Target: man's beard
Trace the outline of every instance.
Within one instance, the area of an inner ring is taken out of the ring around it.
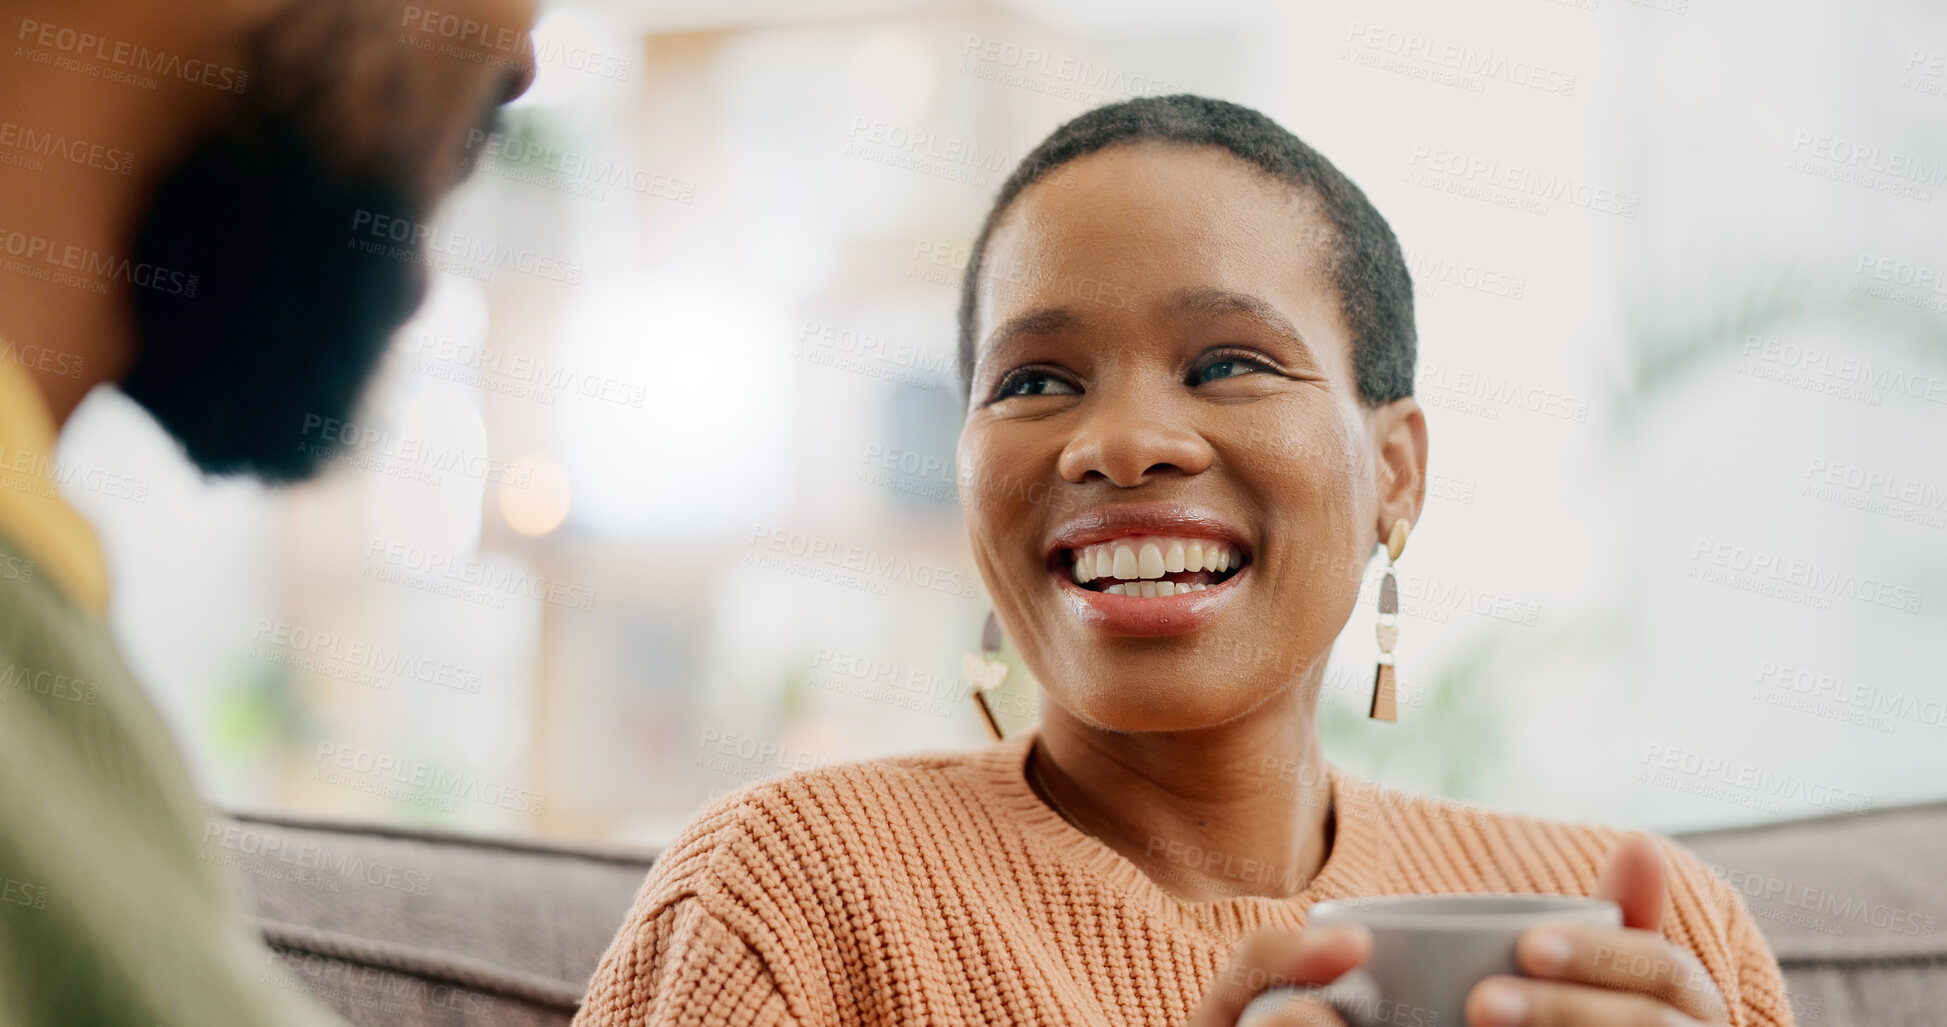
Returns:
[[[384,243],[379,253],[355,245],[355,225],[423,222],[424,211],[382,173],[351,171],[329,153],[316,119],[296,103],[286,110],[257,109],[201,142],[165,174],[132,243],[132,260],[141,265],[197,276],[193,294],[135,288],[136,356],[121,388],[150,411],[206,474],[249,474],[273,483],[308,479],[336,449],[315,427],[349,418],[392,333],[411,313],[423,292],[424,273],[387,240],[363,232],[356,241]],[[253,89],[266,81],[253,72]]]

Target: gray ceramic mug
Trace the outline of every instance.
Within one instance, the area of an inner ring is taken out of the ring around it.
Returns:
[[[1464,1004],[1473,986],[1488,976],[1519,973],[1514,956],[1516,940],[1528,928],[1545,924],[1621,927],[1621,910],[1611,901],[1571,896],[1514,894],[1454,894],[1372,897],[1321,902],[1312,906],[1308,924],[1315,928],[1351,923],[1363,924],[1373,935],[1373,948],[1368,960],[1327,987],[1311,990],[1312,995],[1329,1003],[1351,1027],[1465,1027]],[[1240,1027],[1248,1027],[1260,1002],[1272,1008],[1301,989],[1273,989],[1260,995],[1239,1019]]]

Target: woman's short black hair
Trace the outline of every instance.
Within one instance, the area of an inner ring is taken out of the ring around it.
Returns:
[[[1321,202],[1327,230],[1295,244],[1315,246],[1339,292],[1342,313],[1350,327],[1357,388],[1362,401],[1373,406],[1412,394],[1416,352],[1416,336],[1411,279],[1402,251],[1389,225],[1360,190],[1329,161],[1286,129],[1256,110],[1221,100],[1183,94],[1130,99],[1091,110],[1065,123],[1027,155],[1002,186],[972,248],[963,283],[959,315],[959,360],[964,391],[972,373],[976,334],[975,305],[985,248],[994,227],[1024,189],[1064,164],[1116,144],[1148,141],[1217,146],[1291,185],[1308,191]]]

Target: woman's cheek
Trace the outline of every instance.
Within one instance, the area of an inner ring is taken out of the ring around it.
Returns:
[[[1257,470],[1255,488],[1265,509],[1275,518],[1266,534],[1282,579],[1277,604],[1290,622],[1285,627],[1298,635],[1311,635],[1322,624],[1334,635],[1356,601],[1368,552],[1360,526],[1362,511],[1370,508],[1370,468],[1359,436],[1337,405],[1289,412],[1261,430],[1283,432],[1284,446],[1260,446],[1259,454],[1276,453],[1279,458],[1242,463]]]
[[[1018,597],[1029,585],[1023,574],[1031,566],[1009,558],[1008,554],[1019,553],[1026,544],[1018,535],[1032,529],[1032,521],[1004,484],[993,476],[1013,464],[1006,454],[994,451],[1003,441],[993,429],[971,423],[964,431],[957,454],[959,494],[976,565],[988,593],[996,606],[1004,609],[1018,601]]]

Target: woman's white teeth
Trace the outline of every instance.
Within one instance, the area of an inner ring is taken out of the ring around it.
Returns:
[[[1231,545],[1211,540],[1158,537],[1140,537],[1083,547],[1073,553],[1073,577],[1080,584],[1100,578],[1121,579],[1125,584],[1111,585],[1103,590],[1118,594],[1149,595],[1137,585],[1146,587],[1166,574],[1203,571],[1224,572],[1241,562],[1241,555]],[[1158,595],[1171,595],[1207,587],[1167,583],[1173,590]]]
[[[1199,583],[1178,583],[1167,581],[1145,581],[1113,584],[1102,590],[1111,594],[1151,598],[1172,596],[1207,589],[1210,585]]]

